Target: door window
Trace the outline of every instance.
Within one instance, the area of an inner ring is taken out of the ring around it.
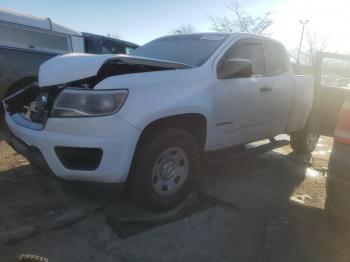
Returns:
[[[254,75],[259,75],[264,76],[265,74],[265,64],[264,53],[262,45],[260,43],[252,42],[246,42],[244,41],[234,45],[226,54],[225,58],[228,59],[248,59],[252,61],[254,70]]]

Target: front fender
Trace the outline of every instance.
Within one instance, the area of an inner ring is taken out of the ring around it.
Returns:
[[[145,114],[143,118],[138,122],[133,121],[130,124],[134,125],[137,129],[139,129],[141,133],[154,123],[163,120],[167,121],[171,118],[178,120],[180,120],[182,116],[184,119],[188,119],[189,116],[193,117],[196,115],[204,118],[206,123],[205,130],[206,137],[204,145],[204,150],[210,148],[211,143],[213,135],[211,131],[213,130],[209,127],[212,125],[210,113],[206,110],[201,110],[200,108],[196,108],[192,107],[190,110],[190,108],[184,109],[186,108],[174,108],[170,110],[164,111],[155,112],[152,114]]]
[[[199,114],[205,117],[207,121],[207,137],[211,140],[212,135],[211,130],[215,100],[215,82],[212,75],[207,71],[211,69],[204,67],[202,68],[197,68],[161,71],[115,76],[105,79],[94,88],[98,90],[109,89],[125,89],[129,90],[128,98],[122,108],[118,113],[118,115],[140,130],[144,129],[151,123],[160,119],[183,114]]]

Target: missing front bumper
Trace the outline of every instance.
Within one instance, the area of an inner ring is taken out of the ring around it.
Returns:
[[[23,106],[28,105],[33,101],[34,101],[36,97],[40,94],[41,90],[37,85],[32,84],[28,86],[8,97],[3,100],[3,105],[5,110],[10,114],[18,113],[22,110]]]
[[[26,144],[22,141],[16,137],[12,135],[7,139],[7,143],[19,154],[23,156],[34,166],[46,173],[53,174],[53,173],[39,149],[33,146],[30,146]]]
[[[45,90],[41,88],[34,84],[31,84],[14,94],[8,97],[3,100],[3,106],[5,110],[13,119],[16,123],[20,125],[30,129],[39,130],[43,129],[51,110],[53,103],[54,99],[60,91],[56,88],[52,88]]]

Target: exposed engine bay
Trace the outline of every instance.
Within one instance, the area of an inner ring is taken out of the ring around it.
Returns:
[[[6,111],[12,115],[14,114],[18,114],[28,121],[36,123],[43,124],[46,120],[52,107],[52,105],[54,98],[57,94],[58,89],[51,89],[47,91],[44,90],[35,85],[32,85],[27,87],[19,92],[7,98],[3,101]]]
[[[163,61],[157,61],[148,59],[123,56],[115,56],[115,57],[107,59],[98,70],[96,75],[86,78],[72,81],[67,83],[50,86],[39,87],[38,85],[33,85],[26,87],[23,90],[3,100],[4,106],[7,112],[18,120],[19,116],[26,121],[32,122],[37,124],[44,125],[52,110],[55,100],[62,90],[66,88],[81,89],[93,89],[99,83],[108,77],[121,75],[157,71],[180,69],[188,68],[190,66]]]

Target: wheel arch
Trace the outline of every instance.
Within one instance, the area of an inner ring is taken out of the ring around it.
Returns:
[[[181,114],[172,115],[164,117],[154,120],[146,125],[142,131],[137,143],[136,150],[144,140],[148,138],[157,132],[161,131],[162,129],[171,128],[180,128],[185,130],[191,134],[194,138],[198,144],[199,148],[202,150],[204,149],[207,141],[207,124],[208,126],[207,118],[203,114],[197,113],[187,113]]]
[[[152,167],[148,167],[146,163],[151,163],[149,156],[152,156],[152,152],[154,152],[154,142],[153,138],[159,138],[162,140],[158,140],[158,145],[165,143],[169,146],[168,141],[176,141],[178,135],[182,134],[185,135],[184,132],[178,132],[184,130],[185,130],[192,135],[197,142],[203,144],[202,147],[204,147],[206,135],[206,127],[207,123],[204,115],[193,113],[187,114],[173,115],[157,119],[148,124],[142,131],[137,143],[128,177],[126,181],[126,188],[131,197],[137,201],[143,206],[147,206],[152,209],[165,209],[179,204],[188,193],[191,188],[191,182],[186,182],[187,186],[183,186],[173,195],[166,199],[160,199],[149,194],[148,185],[149,181],[153,181],[150,177],[149,173]],[[194,167],[191,180],[186,180],[194,182],[194,178],[200,159],[200,152],[195,145],[193,140],[187,140],[187,142],[182,141],[182,145],[187,148],[194,159]],[[188,138],[190,136],[184,136]],[[143,173],[147,170],[147,173]]]
[[[4,97],[8,96],[14,93],[15,92],[20,91],[18,90],[30,84],[31,83],[36,82],[38,81],[38,77],[35,75],[26,75],[28,76],[23,76],[20,78],[15,80],[11,83],[9,84],[7,88],[5,88],[4,93],[3,92]]]

